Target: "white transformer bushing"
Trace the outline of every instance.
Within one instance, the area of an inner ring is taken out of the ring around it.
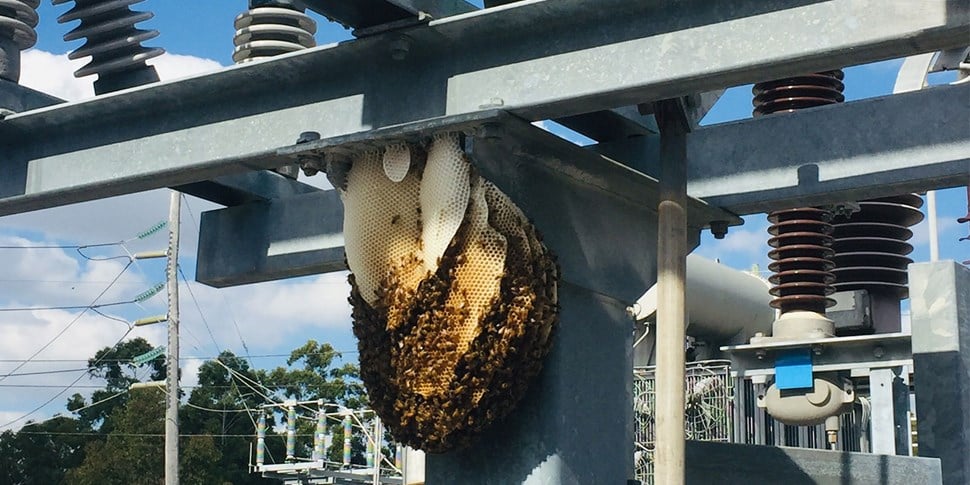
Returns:
[[[692,254],[687,257],[687,303],[688,323],[687,334],[695,338],[718,344],[742,343],[759,333],[769,333],[776,316],[775,311],[768,305],[772,297],[768,294],[769,284],[758,276],[735,269],[697,255]],[[652,317],[657,309],[657,286],[653,285],[637,302],[634,308],[636,320],[642,321]]]

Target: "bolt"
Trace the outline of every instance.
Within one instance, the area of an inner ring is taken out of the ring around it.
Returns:
[[[309,177],[318,174],[321,168],[321,162],[320,157],[312,154],[303,154],[298,156],[298,161],[297,165],[301,168],[305,176]],[[303,144],[319,140],[321,137],[319,133],[314,131],[301,132],[295,144]]]
[[[756,358],[757,356],[758,360],[763,360],[765,359],[767,354],[765,350],[758,350],[756,353]]]
[[[880,359],[885,356],[885,351],[883,347],[881,346],[875,346],[873,350],[873,356],[878,359]]]
[[[816,344],[812,346],[812,352],[817,356],[822,354],[823,352],[823,348],[820,344]]]
[[[410,37],[401,35],[390,41],[390,50],[391,58],[396,61],[401,61],[407,58],[411,47],[412,41]]]
[[[635,320],[637,315],[637,311],[635,307],[633,306],[628,306],[626,309],[626,313],[628,318]]]
[[[720,240],[724,239],[728,231],[728,225],[727,221],[712,221],[710,224],[710,228],[711,232],[715,239]]]
[[[319,132],[311,131],[301,132],[296,142],[297,144],[301,144],[319,140],[321,136]]]

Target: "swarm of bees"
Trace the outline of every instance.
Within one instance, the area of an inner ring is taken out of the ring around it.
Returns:
[[[465,154],[459,133],[438,134],[425,146],[408,145],[359,154],[337,175],[345,208],[345,243],[350,274],[353,329],[359,341],[361,376],[371,397],[371,405],[397,441],[436,454],[466,447],[492,423],[509,415],[538,373],[550,347],[558,313],[557,294],[558,269],[554,257],[523,213],[504,193],[478,175]]]

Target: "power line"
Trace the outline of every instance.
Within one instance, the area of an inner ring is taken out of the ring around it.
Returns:
[[[104,296],[130,267],[133,260],[130,259],[128,263],[114,278],[92,301],[90,305],[77,314],[66,326],[44,345],[30,356],[27,360],[17,366],[6,375],[0,376],[0,381],[2,381],[9,375],[23,367],[25,364],[48,348],[55,341],[62,336],[76,323],[80,320],[82,316]]]
[[[34,307],[16,307],[0,308],[0,312],[15,312],[38,311],[72,310],[86,309],[91,310],[101,308],[117,306],[135,303],[135,300],[122,301],[92,305],[80,305],[58,306]]]
[[[32,362],[44,362],[48,363],[55,362],[86,362],[90,359],[33,359]],[[280,354],[269,354],[251,355],[250,358],[277,358],[290,357],[292,353],[282,353]],[[178,360],[211,360],[218,359],[220,356],[183,356]],[[130,363],[133,359],[104,359],[100,362],[113,362]],[[356,350],[347,350],[343,351],[333,351],[337,354],[356,354],[360,352]],[[0,363],[20,362],[24,362],[24,359],[0,359]],[[313,352],[305,355],[327,355],[331,352]]]
[[[0,388],[60,388],[64,385],[54,384],[0,384]],[[179,388],[186,389],[235,389],[239,386],[227,385],[193,385],[191,386],[183,385]],[[267,389],[276,390],[285,389],[294,386],[289,384],[266,384],[262,386]],[[96,389],[100,390],[105,389],[105,386],[91,385],[76,385],[71,388],[78,389]]]
[[[116,242],[81,245],[19,245],[21,246],[6,245],[0,246],[0,249],[12,250],[13,249],[73,249],[73,250],[103,247],[115,246],[123,244],[125,241],[118,241]]]
[[[15,377],[30,376],[43,375],[64,373],[77,372],[81,372],[89,370],[89,368],[82,368],[78,369],[64,369],[45,371],[32,372],[18,373],[9,373],[1,377]]]
[[[164,433],[121,433],[113,432],[108,434],[96,432],[65,432],[21,431],[17,434],[32,435],[63,436],[91,436],[114,437],[165,437]],[[256,435],[250,434],[226,434],[202,433],[200,434],[179,434],[179,438],[188,437],[225,437],[252,438]],[[312,434],[295,434],[299,437],[310,437],[315,436]]]
[[[250,362],[250,366],[255,367],[252,361],[251,355],[245,340],[242,335],[240,328],[232,310],[224,294],[220,292],[219,294],[234,326],[235,330],[243,348],[243,350],[247,358]],[[182,194],[182,199],[186,206],[187,211],[192,222],[192,226],[195,231],[197,236],[200,237],[199,230],[199,225],[194,215],[194,213],[185,194]]]
[[[70,389],[86,375],[85,373],[79,376],[70,384],[57,393],[44,403],[25,414],[0,426],[0,429],[5,428],[32,415],[58,398]],[[126,337],[131,333],[134,327],[129,327],[123,336],[112,346],[112,350],[123,342]],[[100,358],[92,364],[95,365],[100,364]]]
[[[206,319],[199,303],[195,296],[190,284],[183,271],[180,265],[178,265],[177,270],[189,292],[190,297],[208,333],[217,353],[218,353],[223,349],[217,342],[212,331],[207,319]]]

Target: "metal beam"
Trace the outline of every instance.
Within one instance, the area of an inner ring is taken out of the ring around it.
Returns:
[[[635,217],[618,222],[622,214],[654,214],[660,199],[656,180],[566,141],[515,117],[497,111],[493,117],[462,127],[474,134],[465,141],[472,160],[483,175],[516,200],[542,230],[546,241],[568,254],[584,253],[594,261],[602,261],[628,251],[629,260],[641,257],[642,249],[623,243],[623,238],[635,234],[640,221]],[[196,280],[210,286],[223,287],[340,270],[345,269],[342,232],[343,218],[342,204],[335,191],[325,191],[290,198],[206,212],[202,216]],[[633,302],[639,295],[620,282],[653,277],[651,272],[636,271],[636,265],[617,267],[607,274],[587,266],[588,260],[573,265],[568,279],[604,294],[622,294]],[[695,199],[688,200],[690,244],[695,246],[697,233],[711,221],[719,220],[732,225],[741,223],[738,217]],[[584,217],[565,221],[561,212],[566,205],[586,208]],[[316,141],[292,149],[316,151],[316,155],[331,148]],[[413,139],[426,136],[428,132],[407,133],[391,129],[398,139]],[[343,149],[367,149],[369,145],[361,142],[345,143]],[[614,245],[594,244],[611,235],[616,238]],[[556,238],[563,232],[571,237]],[[610,218],[599,215],[608,211]]]
[[[5,205],[0,214],[30,210],[202,180],[255,168],[273,168],[293,161],[275,154],[305,131],[317,131],[324,139],[417,121],[458,116],[500,107],[530,120],[556,118],[678,96],[807,71],[832,68],[965,45],[970,9],[964,0],[932,0],[888,3],[878,0],[739,0],[734,2],[601,0],[593,10],[585,0],[535,0],[436,20],[422,26],[295,53],[177,81],[151,85],[88,100],[9,116],[0,125],[0,195]]]
[[[301,0],[307,8],[347,27],[355,29],[366,29],[378,26],[412,19],[417,21],[420,15],[426,15],[432,18],[441,18],[477,10],[475,6],[463,0],[356,0],[352,1],[340,0]]]
[[[291,197],[308,193],[321,191],[317,188],[289,178],[272,171],[261,170],[219,177],[212,180],[191,183],[171,188],[215,203],[227,206],[235,206],[252,202]]]
[[[783,116],[765,117],[699,129],[689,135],[688,149],[691,162],[688,177],[688,194],[737,214],[759,213],[786,207],[817,205],[962,185],[970,172],[970,139],[966,136],[970,121],[970,84],[955,86],[941,86],[921,91],[801,111]],[[654,177],[658,173],[659,141],[655,136],[600,144],[593,149]]]
[[[227,206],[232,206],[255,201],[261,201],[317,191],[315,187],[293,180],[271,171],[254,171],[245,173],[224,176],[212,180],[196,182],[176,187],[174,189],[206,200]],[[0,110],[6,109],[18,112],[61,104],[67,101],[5,80],[0,79]]]
[[[65,102],[61,99],[3,79],[0,79],[0,111],[5,110],[9,110],[15,112],[27,111],[45,107]]]
[[[201,283],[218,288],[342,270],[346,269],[343,245],[343,206],[336,191],[329,190],[205,212],[201,216],[196,278]]]

